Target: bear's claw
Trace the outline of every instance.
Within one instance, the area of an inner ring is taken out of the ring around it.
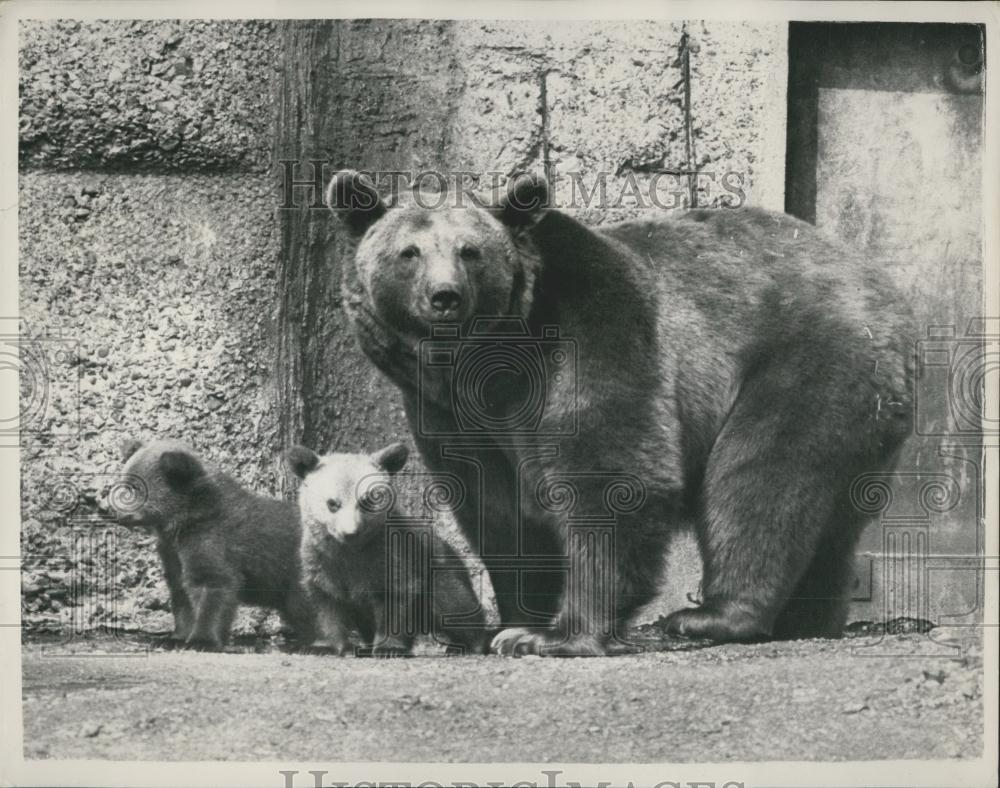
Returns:
[[[503,656],[524,656],[528,655],[574,657],[587,656],[604,656],[607,652],[606,647],[594,637],[584,636],[566,637],[553,630],[522,628],[509,628],[502,631],[495,636],[491,644],[491,651]]]

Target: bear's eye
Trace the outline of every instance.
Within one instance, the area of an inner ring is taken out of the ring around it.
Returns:
[[[463,244],[459,251],[459,255],[463,260],[470,261],[478,260],[480,257],[480,251],[477,247],[470,244]]]
[[[342,505],[340,501],[336,499],[331,498],[326,500],[326,504],[328,509],[331,513],[335,513],[340,510]]]
[[[400,253],[403,258],[408,259],[413,259],[419,256],[420,252],[418,248],[414,245],[411,245],[404,248]]]

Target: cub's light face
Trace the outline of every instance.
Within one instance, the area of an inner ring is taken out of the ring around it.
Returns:
[[[349,542],[361,536],[367,525],[372,525],[379,512],[383,510],[382,501],[388,476],[372,462],[371,458],[363,455],[337,454],[322,458],[317,468],[304,478],[300,492],[300,507],[303,517],[307,522],[320,527],[331,537],[340,542]]]

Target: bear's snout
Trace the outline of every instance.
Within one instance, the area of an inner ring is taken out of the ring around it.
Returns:
[[[419,308],[425,320],[432,322],[458,322],[466,317],[473,302],[472,294],[468,275],[460,262],[444,259],[439,259],[428,265],[423,284]]]
[[[459,313],[462,303],[462,296],[457,284],[449,282],[434,286],[429,295],[429,299],[432,310],[440,317],[453,317]]]

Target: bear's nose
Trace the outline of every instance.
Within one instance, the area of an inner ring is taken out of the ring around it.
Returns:
[[[456,286],[449,284],[439,286],[433,292],[430,298],[430,303],[435,312],[442,314],[446,314],[457,311],[461,304],[461,297]]]

